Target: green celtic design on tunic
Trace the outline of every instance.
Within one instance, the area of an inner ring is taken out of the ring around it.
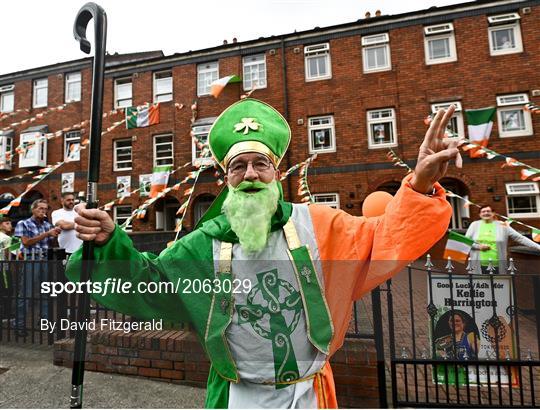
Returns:
[[[249,323],[257,334],[265,339],[271,340],[273,352],[276,383],[290,382],[299,378],[298,367],[290,336],[296,328],[302,312],[302,302],[300,293],[288,282],[278,278],[277,268],[269,271],[257,273],[257,283],[247,296],[246,305],[236,305],[239,319],[239,325]],[[292,311],[294,316],[288,325],[283,312]],[[280,296],[280,289],[284,290]],[[281,387],[277,384],[276,388]]]

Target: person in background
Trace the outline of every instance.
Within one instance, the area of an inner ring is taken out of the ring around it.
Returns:
[[[65,249],[66,255],[69,257],[73,252],[79,248],[82,242],[76,235],[74,219],[77,215],[73,208],[75,204],[75,195],[70,192],[63,192],[61,200],[62,208],[53,211],[51,215],[52,223],[54,226],[61,229],[58,239],[59,247]]]
[[[48,204],[46,200],[42,199],[38,199],[33,202],[31,206],[32,217],[18,222],[15,229],[15,236],[21,239],[20,251],[24,260],[37,259],[46,259],[48,249],[52,247],[55,239],[62,230],[54,227],[47,221]],[[24,265],[23,274],[19,276],[19,290],[17,300],[17,316],[16,321],[17,335],[21,337],[26,336],[25,324],[26,320],[27,303],[31,298],[34,292],[39,292],[41,282],[46,280],[46,263],[28,263]],[[48,318],[48,301],[46,297],[42,297],[39,309],[41,318]]]
[[[12,231],[12,226],[10,218],[5,215],[0,215],[0,292],[0,318],[9,318],[11,311],[10,307],[12,298],[12,291],[13,287],[9,268],[8,264],[2,261],[10,260],[9,255],[12,239],[11,235]]]
[[[540,245],[522,235],[506,224],[497,220],[490,205],[481,206],[479,215],[481,219],[476,221],[472,222],[467,231],[466,236],[475,241],[470,252],[470,258],[473,263],[477,273],[489,273],[487,269],[491,259],[494,269],[494,273],[506,273],[507,261],[507,247],[509,238],[519,244],[534,250],[540,251]]]

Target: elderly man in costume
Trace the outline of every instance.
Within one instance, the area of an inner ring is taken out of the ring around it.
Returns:
[[[106,212],[79,206],[76,227],[80,239],[96,241],[96,267],[91,279],[98,282],[112,277],[135,283],[142,282],[211,280],[212,291],[149,294],[135,293],[92,296],[101,304],[140,319],[160,318],[191,323],[211,362],[205,406],[215,408],[325,408],[337,406],[329,359],[343,343],[354,301],[427,251],[446,231],[451,214],[443,188],[435,182],[445,174],[450,159],[459,158],[457,142],[445,139],[444,131],[454,108],[436,115],[421,146],[415,173],[408,176],[382,216],[375,218],[358,217],[321,205],[292,204],[283,200],[278,167],[289,145],[291,132],[287,122],[276,109],[258,100],[246,99],[229,106],[217,119],[209,133],[209,144],[215,161],[225,170],[228,192],[219,197],[200,226],[157,255],[138,252],[125,232],[116,227]],[[76,280],[80,268],[81,250],[70,258],[67,276]],[[250,281],[249,289],[232,286],[235,280]]]

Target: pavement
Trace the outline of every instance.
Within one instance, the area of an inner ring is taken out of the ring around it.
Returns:
[[[0,343],[0,408],[69,408],[69,393],[71,386],[71,369],[53,365],[53,351],[52,346],[6,343]],[[205,389],[197,388],[141,378],[92,372],[85,372],[83,407],[88,408],[200,408],[204,407]]]

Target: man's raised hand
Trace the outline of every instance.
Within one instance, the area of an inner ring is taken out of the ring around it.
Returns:
[[[457,138],[445,138],[446,127],[454,112],[455,108],[452,104],[447,111],[439,110],[431,122],[428,130],[420,147],[417,163],[413,176],[410,183],[413,189],[418,192],[425,193],[431,193],[433,190],[433,184],[443,177],[447,170],[449,161],[454,158],[457,167],[461,169],[462,163],[462,159],[458,149],[461,139]]]
[[[97,209],[86,209],[86,204],[82,203],[75,206],[75,210],[78,214],[74,221],[75,223],[75,228],[77,237],[85,241],[94,241],[98,245],[102,245],[106,243],[115,228],[115,224],[107,212]]]

